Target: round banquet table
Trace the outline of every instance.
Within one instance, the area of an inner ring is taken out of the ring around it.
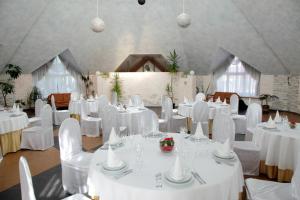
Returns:
[[[215,115],[218,110],[222,110],[226,112],[229,112],[230,110],[230,105],[223,105],[219,103],[211,102],[207,102],[209,107],[209,119],[212,120],[214,119]],[[193,106],[194,103],[189,104],[181,103],[178,107],[178,114],[183,116],[192,118]]]
[[[125,110],[119,110],[119,113],[120,125],[123,126],[127,127],[128,131],[128,134],[131,135],[141,134],[142,132],[142,128],[141,121],[140,121],[142,117],[141,116],[148,110],[147,108],[129,107]]]
[[[278,181],[283,182],[287,182],[291,181],[294,169],[295,169],[300,150],[300,127],[298,123],[297,128],[292,129],[287,125],[280,124],[276,124],[277,129],[268,129],[264,127],[265,123],[261,123],[254,129],[253,134],[253,142],[261,148],[260,153],[260,173],[264,173],[270,178],[277,178]]]
[[[20,148],[21,130],[28,126],[29,122],[27,114],[23,112],[17,113],[15,113],[7,111],[1,111],[0,114],[0,144],[2,155],[4,155],[10,152],[15,152],[19,150]]]
[[[175,141],[175,146],[179,149],[178,152],[186,166],[195,171],[206,181],[206,184],[200,184],[194,179],[190,184],[183,186],[175,186],[167,182],[163,178],[162,183],[162,188],[156,188],[155,174],[160,172],[163,173],[167,171],[172,167],[176,157],[176,153],[161,153],[158,143],[160,138],[144,138],[139,135],[131,136],[123,138],[123,146],[115,150],[116,155],[128,164],[128,168],[133,169],[132,173],[117,179],[103,173],[101,163],[106,161],[107,154],[107,150],[98,149],[94,154],[91,161],[88,176],[89,195],[94,196],[99,196],[100,199],[107,200],[154,200],[193,200],[201,198],[203,200],[237,200],[241,198],[241,193],[243,189],[244,182],[241,164],[237,158],[232,166],[222,163],[217,163],[213,158],[212,153],[219,144],[208,140],[205,142],[194,142],[184,138],[185,134],[171,134]],[[138,143],[142,148],[142,161],[137,164],[136,153],[137,155],[136,147]]]
[[[95,100],[91,100],[87,99],[89,100],[72,100],[69,105],[69,110],[72,117],[73,115],[75,119],[76,118],[81,115],[81,107],[82,101],[86,101],[87,105],[87,112],[88,116],[89,114],[98,113],[98,102]]]

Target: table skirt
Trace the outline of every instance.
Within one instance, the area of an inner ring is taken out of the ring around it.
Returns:
[[[260,174],[265,174],[268,178],[273,179],[277,179],[278,182],[291,182],[291,181],[293,174],[293,170],[289,169],[279,169],[278,166],[270,166],[265,164],[265,161],[260,161],[260,165],[259,170]]]
[[[11,152],[15,152],[19,150],[20,150],[21,136],[22,130],[16,130],[18,131],[9,132],[4,134],[0,134],[0,146],[2,153],[2,155],[6,155],[6,154]]]
[[[76,114],[72,113],[74,114],[70,114],[70,118],[73,118],[79,121],[80,123],[81,116],[80,118],[80,114]]]

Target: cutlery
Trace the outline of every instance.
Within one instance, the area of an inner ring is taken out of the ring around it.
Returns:
[[[200,184],[206,184],[206,181],[203,180],[200,175],[196,172],[191,172],[196,179],[197,179]]]
[[[124,171],[120,174],[113,177],[116,179],[119,179],[133,172],[133,169],[129,169]]]

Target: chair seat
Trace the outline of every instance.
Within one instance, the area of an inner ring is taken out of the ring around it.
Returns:
[[[178,113],[178,109],[173,109],[172,112],[173,110],[173,114],[177,114]]]
[[[259,147],[256,146],[253,142],[249,141],[233,141],[233,145],[234,149],[240,149],[250,151],[260,151]]]
[[[82,194],[74,194],[74,195],[67,197],[61,200],[89,200],[91,199]]]
[[[34,126],[29,128],[23,129],[22,133],[31,132],[37,132],[42,130],[42,127],[40,126]]]
[[[174,114],[173,119],[179,120],[187,118],[186,117],[179,115],[175,115]]]
[[[64,164],[72,168],[79,170],[88,170],[90,162],[91,159],[93,154],[91,153],[85,152],[81,152],[76,155],[72,157],[72,159],[67,161],[63,161]]]
[[[246,185],[247,189],[248,199],[253,200],[295,200],[292,196],[292,188],[290,183],[280,183],[271,181],[267,181],[249,178],[250,179],[246,179]]]
[[[42,120],[41,119],[40,117],[39,117],[31,117],[33,118],[29,118],[29,123],[34,123]]]
[[[99,122],[103,119],[100,118],[87,116],[87,117],[82,118],[82,120],[91,121]]]
[[[60,113],[69,113],[69,110],[55,110],[55,112]]]
[[[167,123],[167,120],[165,119],[158,119],[158,123],[160,124],[165,123]]]

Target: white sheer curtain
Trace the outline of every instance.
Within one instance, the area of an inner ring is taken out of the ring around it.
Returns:
[[[34,82],[34,85],[38,87],[39,88],[41,92],[43,97],[47,97],[49,94],[54,93],[62,93],[69,92],[67,93],[76,92],[81,93],[81,88],[82,82],[80,73],[70,67],[68,67],[62,62],[58,56],[52,60],[48,63],[36,70],[32,73]]]
[[[259,94],[259,90],[260,72],[255,69],[246,63],[240,61],[236,56],[232,61],[230,65],[221,69],[218,69],[218,73],[214,74],[215,89],[216,91],[225,92],[235,92],[239,94],[241,96],[256,96]]]

